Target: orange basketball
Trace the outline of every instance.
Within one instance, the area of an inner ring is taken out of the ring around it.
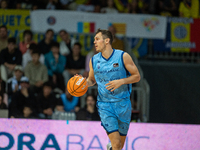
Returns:
[[[73,96],[79,97],[84,95],[87,91],[88,89],[88,85],[86,79],[80,76],[75,76],[71,78],[70,79],[67,84],[67,88],[69,93]]]

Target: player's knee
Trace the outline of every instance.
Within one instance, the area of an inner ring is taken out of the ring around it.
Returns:
[[[121,140],[119,139],[117,139],[113,142],[112,147],[113,149],[117,149],[118,150],[119,149],[120,150],[122,146]]]

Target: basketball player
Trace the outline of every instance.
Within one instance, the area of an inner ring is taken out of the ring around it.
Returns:
[[[111,142],[107,146],[107,150],[122,150],[126,137],[131,119],[131,106],[130,95],[132,88],[132,83],[137,83],[140,79],[140,75],[137,68],[129,54],[120,50],[113,49],[111,45],[113,38],[111,32],[107,30],[98,29],[95,35],[94,40],[95,48],[98,53],[91,58],[89,65],[90,69],[88,79],[87,77],[88,86],[92,86],[97,83],[98,87],[97,107],[101,120],[102,125],[106,131]]]

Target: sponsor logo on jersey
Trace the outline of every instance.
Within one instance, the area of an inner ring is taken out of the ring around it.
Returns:
[[[114,63],[113,66],[114,67],[119,67],[119,64],[118,63]]]
[[[100,69],[100,61],[98,61],[97,64],[97,69]]]

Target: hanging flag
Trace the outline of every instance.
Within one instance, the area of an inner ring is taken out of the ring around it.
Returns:
[[[116,34],[119,35],[125,35],[126,33],[126,23],[109,23],[109,26],[113,25],[116,29]]]
[[[93,22],[78,22],[77,25],[78,23],[77,27],[78,27],[77,31],[78,29],[78,33],[94,33],[95,31],[95,23]]]
[[[200,53],[200,44],[199,40],[200,30],[200,19],[184,18],[168,18],[167,31],[167,35],[165,40],[154,40],[154,51],[162,51],[181,52],[195,52],[199,51]]]

